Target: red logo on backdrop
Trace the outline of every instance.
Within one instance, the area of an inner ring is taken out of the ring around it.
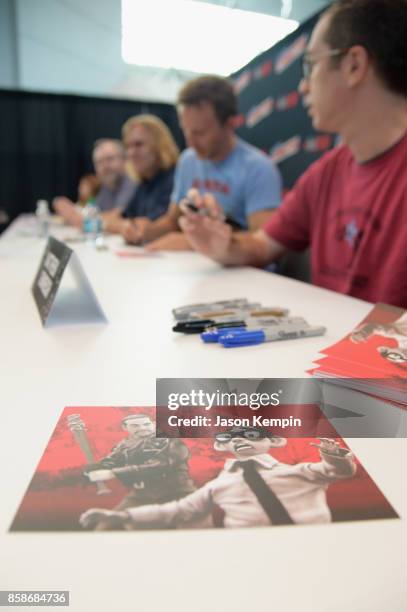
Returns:
[[[242,112],[234,117],[234,126],[236,129],[245,125],[245,116]]]
[[[301,137],[297,135],[282,143],[279,143],[273,147],[270,151],[270,156],[274,163],[279,163],[293,156],[299,152],[301,148]]]
[[[293,91],[277,99],[276,104],[276,110],[287,110],[295,107],[298,105],[300,98],[298,91]]]
[[[247,70],[240,74],[234,81],[234,90],[237,95],[247,87],[251,81],[251,79],[252,75],[250,70]]]
[[[274,105],[274,101],[272,97],[268,97],[259,104],[249,110],[247,114],[246,121],[246,125],[249,127],[253,127],[261,121],[266,117],[272,113]]]
[[[317,135],[319,136],[310,137],[305,140],[303,144],[303,149],[308,152],[324,151],[332,147],[333,143],[333,137],[329,135]]]
[[[288,47],[283,50],[278,56],[275,65],[275,72],[278,74],[282,73],[285,70],[304,53],[307,44],[308,38],[307,34],[303,34],[298,38]]]
[[[257,81],[258,80],[267,76],[272,72],[273,67],[273,63],[271,59],[264,62],[260,65],[254,70],[254,77]]]

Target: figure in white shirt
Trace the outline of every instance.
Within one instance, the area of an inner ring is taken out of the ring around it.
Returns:
[[[235,458],[226,460],[223,470],[217,477],[193,493],[181,499],[163,504],[154,504],[118,512],[99,509],[90,509],[80,516],[80,522],[83,527],[90,528],[102,518],[110,520],[113,525],[136,529],[156,527],[176,527],[209,516],[216,505],[224,512],[224,527],[240,527],[331,522],[331,515],[326,498],[326,490],[330,483],[355,475],[356,467],[352,453],[345,448],[340,447],[336,440],[322,438],[318,446],[322,461],[290,465],[279,462],[268,454],[269,449],[284,446],[287,440],[260,428],[233,428],[217,436],[214,445],[216,450],[233,454]]]
[[[392,323],[384,324],[372,322],[363,324],[350,335],[350,339],[355,343],[364,342],[374,335],[378,335],[394,339],[397,343],[397,347],[381,346],[377,348],[382,357],[393,363],[400,365],[407,364],[407,311]]]

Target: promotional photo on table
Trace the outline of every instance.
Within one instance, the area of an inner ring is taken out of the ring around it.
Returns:
[[[3,285],[0,313],[2,503],[0,507],[0,607],[65,606],[79,612],[146,609],[239,611],[278,608],[283,611],[338,612],[343,610],[404,612],[407,608],[406,565],[407,354],[407,0],[314,0],[270,3],[266,10],[259,2],[214,3],[197,0],[154,0],[146,9],[106,0],[103,12],[89,4],[40,2],[36,9],[20,0],[5,2],[0,11],[5,26],[2,47],[16,57],[0,80],[0,106],[3,118],[0,177],[0,266]],[[224,10],[231,36],[223,29],[223,47],[232,44],[240,13],[245,27],[238,46],[249,48],[250,28],[263,46],[222,72],[214,63],[178,66],[172,53],[179,46],[176,27],[191,16],[202,27],[204,57],[214,53]],[[131,25],[147,52],[148,17],[156,23],[170,11],[174,21],[164,24],[155,50],[165,53],[165,31],[174,27],[166,65],[113,62],[118,43]],[[58,80],[38,46],[36,58],[45,71],[30,88],[28,46],[43,39],[54,45],[62,21],[67,31],[100,33],[87,40],[78,34],[77,58],[65,58]],[[271,30],[280,22],[286,29],[262,44],[262,22]],[[92,38],[104,77],[90,55],[84,60]],[[207,36],[206,23],[213,23],[213,50]],[[54,24],[54,35],[44,32],[45,23]],[[95,73],[84,86],[86,69]]]

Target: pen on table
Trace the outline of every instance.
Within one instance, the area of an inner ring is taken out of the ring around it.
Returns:
[[[214,343],[219,342],[220,337],[229,332],[256,330],[267,328],[274,329],[278,328],[280,331],[296,331],[310,326],[303,317],[295,317],[283,318],[274,317],[270,318],[248,318],[240,322],[234,322],[232,326],[229,321],[221,324],[211,325],[207,326],[201,334],[201,339],[206,343]]]
[[[205,319],[201,320],[194,320],[182,322],[178,322],[172,329],[175,333],[176,332],[191,334],[195,334],[204,332],[208,328],[212,326],[216,326],[217,328],[221,328],[228,327],[226,328],[244,327],[246,323],[242,320],[228,320],[227,322],[217,321],[214,319]]]
[[[323,326],[311,326],[306,328],[289,331],[290,330],[282,330],[278,331],[265,328],[265,329],[233,331],[219,337],[219,343],[228,348],[240,346],[246,346],[259,344],[267,342],[318,336],[323,335],[327,328]]]
[[[184,316],[184,318],[176,318],[178,324],[182,324],[195,321],[200,321],[209,319],[222,320],[231,320],[252,318],[253,319],[259,319],[267,317],[281,318],[286,317],[289,311],[286,309],[274,307],[261,309],[257,307],[254,310],[250,304],[250,308],[227,309],[215,311],[216,310],[201,311]]]
[[[209,310],[212,311],[223,309],[237,309],[250,307],[250,305],[254,308],[261,307],[261,303],[254,303],[250,304],[246,298],[235,298],[228,300],[221,300],[213,302],[191,304],[175,308],[172,311],[173,315],[177,320],[181,320],[190,316],[191,314],[198,315],[202,312]]]
[[[240,326],[232,327],[231,326],[225,327],[216,326],[208,329],[206,331],[202,332],[200,336],[204,343],[218,343],[220,338],[221,337],[227,334],[237,332],[246,331],[247,329],[244,323]]]

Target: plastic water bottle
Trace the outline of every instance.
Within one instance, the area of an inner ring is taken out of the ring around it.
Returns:
[[[50,218],[50,214],[48,202],[42,199],[37,201],[35,214],[37,219],[38,227],[38,233],[39,237],[43,238],[47,238],[49,233]]]
[[[93,245],[96,245],[96,242],[102,230],[102,225],[99,208],[96,204],[94,199],[90,199],[87,203],[83,210],[83,231],[86,237],[86,242]]]

